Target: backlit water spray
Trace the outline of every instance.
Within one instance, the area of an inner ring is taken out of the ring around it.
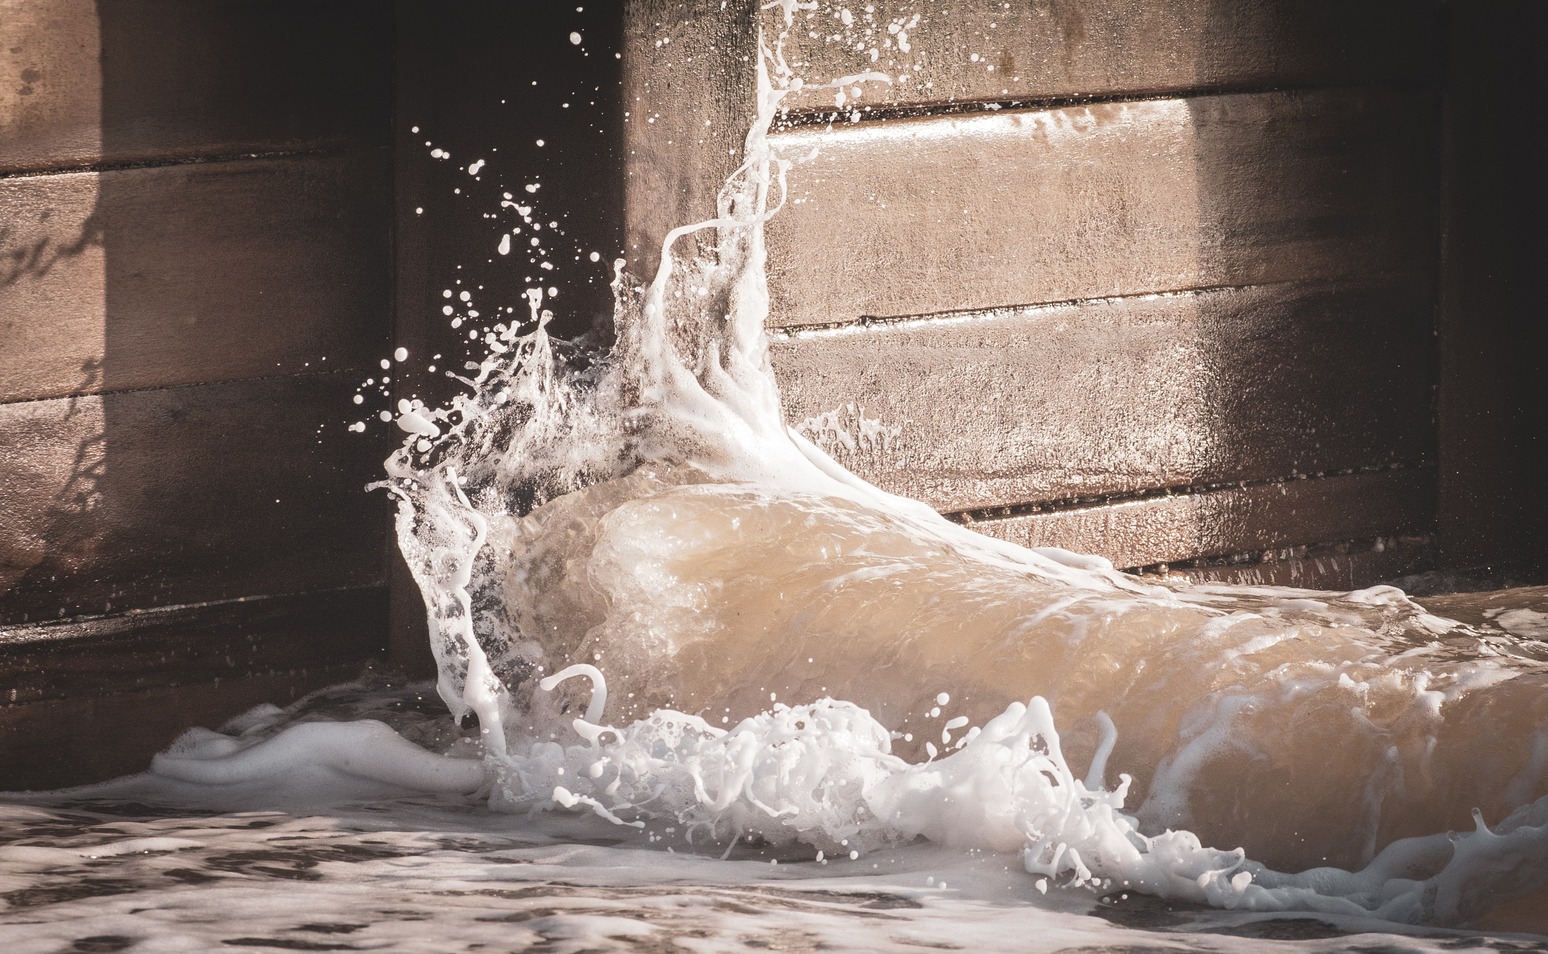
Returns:
[[[398,499],[398,541],[427,604],[441,696],[457,719],[477,720],[479,743],[452,758],[410,743],[377,723],[301,724],[250,743],[215,733],[190,738],[155,762],[161,776],[228,784],[308,760],[423,791],[478,791],[503,811],[582,810],[627,827],[670,822],[672,844],[730,853],[739,845],[804,846],[812,858],[856,858],[918,839],[1017,856],[1029,895],[1054,889],[1132,890],[1228,908],[1313,911],[1443,923],[1464,921],[1548,881],[1548,678],[1540,646],[1434,618],[1392,587],[1342,594],[1156,583],[1122,575],[1103,560],[994,542],[856,479],[784,422],[765,344],[764,223],[780,209],[791,164],[766,137],[794,77],[775,45],[760,62],[757,119],[746,138],[744,164],[719,193],[717,218],[671,232],[649,282],[615,271],[616,346],[602,358],[549,338],[543,291],[528,292],[529,320],[498,325],[486,337],[489,353],[448,408],[400,407],[399,424],[409,435],[381,485]]]

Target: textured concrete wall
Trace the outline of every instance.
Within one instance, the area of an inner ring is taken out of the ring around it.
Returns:
[[[1434,316],[1437,296],[1440,7],[1430,2],[1055,0],[1024,4],[960,2],[882,2],[797,12],[784,53],[810,87],[789,97],[775,144],[792,161],[789,202],[769,226],[774,359],[792,420],[845,464],[883,487],[919,497],[990,534],[1107,555],[1120,566],[1336,587],[1370,583],[1431,565],[1435,530]],[[749,29],[736,41],[717,33],[720,3],[641,0],[633,6],[629,94],[645,113],[629,126],[631,223],[642,234],[660,234],[658,194],[698,195],[733,163],[750,100],[695,96],[680,110],[681,91],[743,83],[754,50]],[[818,89],[825,81],[874,69],[896,78]],[[733,4],[774,36],[782,13]]]

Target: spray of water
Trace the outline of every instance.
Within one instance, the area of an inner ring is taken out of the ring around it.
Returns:
[[[456,718],[477,717],[482,760],[446,760],[398,740],[344,739],[305,725],[248,748],[206,740],[158,759],[163,774],[228,780],[287,756],[359,766],[361,746],[383,753],[399,780],[483,793],[505,810],[585,809],[625,825],[670,818],[697,844],[803,844],[820,853],[859,853],[916,839],[1020,854],[1034,890],[1073,885],[1137,890],[1228,907],[1377,914],[1399,920],[1461,921],[1548,880],[1548,673],[1528,646],[1435,619],[1390,587],[1347,594],[1159,585],[1124,576],[1100,559],[993,542],[856,479],[784,422],[762,332],[768,306],[763,225],[778,211],[790,166],[767,138],[783,94],[799,86],[776,44],[761,51],[757,118],[745,141],[746,161],[719,194],[717,218],[672,231],[648,283],[614,270],[616,348],[601,358],[549,338],[542,291],[529,291],[529,321],[495,326],[488,356],[448,408],[402,408],[406,443],[388,460],[385,487],[398,499],[398,542],[426,601],[442,696]],[[686,234],[713,230],[714,242],[692,260],[674,254]],[[1193,831],[1249,850],[1207,848]],[[1284,875],[1248,855],[1303,871]],[[1108,763],[1128,769],[1109,788]],[[1077,777],[1065,752],[1090,768]]]

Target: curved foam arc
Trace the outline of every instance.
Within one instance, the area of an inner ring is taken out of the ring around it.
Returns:
[[[641,289],[615,268],[617,348],[604,359],[568,363],[546,334],[541,292],[530,294],[533,331],[496,325],[492,353],[450,408],[416,412],[443,432],[432,439],[422,426],[387,464],[402,551],[426,600],[444,697],[456,716],[477,713],[497,806],[587,806],[615,819],[672,816],[704,835],[860,849],[924,836],[952,844],[1023,852],[1028,871],[1064,882],[1130,886],[1213,904],[1371,912],[1402,918],[1457,918],[1544,880],[1545,760],[1535,753],[1548,718],[1548,671],[1517,644],[1437,620],[1390,587],[1339,595],[1259,588],[1162,586],[1121,575],[1104,560],[995,542],[858,480],[784,423],[762,333],[767,307],[762,224],[777,210],[788,166],[769,152],[766,132],[792,79],[776,45],[759,63],[759,118],[746,139],[747,162],[720,195],[717,219],[672,232],[653,280]],[[705,227],[717,231],[713,256],[679,261],[676,240]],[[563,677],[578,672],[597,687],[582,720],[571,717],[581,698]],[[1280,874],[1236,851],[1211,850],[1185,828],[1303,875]],[[1132,774],[1110,791],[1101,784],[1105,761]],[[1094,765],[1086,783],[1070,772],[1064,749]],[[1472,825],[1472,808],[1503,821],[1495,830]],[[1475,827],[1452,841],[1436,831]]]

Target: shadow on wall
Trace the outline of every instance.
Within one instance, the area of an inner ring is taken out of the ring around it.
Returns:
[[[1543,162],[1532,115],[1548,90],[1548,61],[1540,54],[1543,37],[1548,35],[1548,4],[1526,0],[1474,0],[1447,5],[1449,43],[1445,114],[1447,188],[1443,200],[1444,263],[1440,328],[1440,527],[1446,560],[1454,566],[1519,566],[1534,580],[1548,577],[1548,495],[1543,492],[1548,467],[1548,349],[1543,346],[1542,272],[1548,256],[1548,192],[1542,185]]]
[[[81,566],[91,563],[104,545],[99,525],[106,494],[106,430],[100,399],[74,395],[60,402],[34,405],[26,410],[36,410],[9,445],[7,468],[14,476],[25,467],[30,471],[7,492],[18,514],[25,514],[27,535],[12,535],[0,572],[8,605],[23,604],[19,621],[40,620],[69,613],[63,601],[54,614],[44,608],[54,601],[60,579],[73,580]],[[89,358],[82,365],[78,386],[83,392],[100,389],[103,378],[102,360]],[[36,446],[26,437],[33,428],[56,437],[67,434],[66,441]]]
[[[1434,333],[1439,140],[1437,120],[1439,3],[1423,0],[1398,24],[1389,5],[1211,2],[1194,53],[1196,87],[1222,92],[1185,99],[1193,139],[1200,286],[1257,286],[1249,297],[1224,290],[1195,296],[1192,306],[1199,432],[1216,471],[1263,483],[1314,477],[1325,509],[1345,512],[1346,532],[1364,534],[1361,540],[1319,538],[1326,520],[1288,513],[1286,539],[1274,545],[1336,545],[1339,553],[1362,552],[1400,535],[1416,545],[1402,555],[1389,551],[1363,573],[1388,576],[1425,568],[1433,555],[1423,541],[1434,531]],[[1200,514],[1200,552],[1207,552],[1222,514]],[[1279,75],[1280,83],[1253,83],[1256,72]],[[1262,515],[1243,513],[1235,517],[1249,524]],[[1223,535],[1250,541],[1247,529]],[[1373,485],[1383,501],[1366,499]]]
[[[101,276],[106,229],[94,175],[81,174],[0,180],[0,314],[0,400],[48,399],[5,406],[0,422],[0,493],[5,494],[0,516],[0,589],[5,609],[0,624],[53,617],[65,609],[51,605],[61,577],[72,581],[79,566],[90,563],[103,542],[96,528],[106,498],[106,430],[97,393],[105,387],[100,316],[104,308]],[[22,84],[5,90],[4,131],[9,147],[0,156],[6,166],[85,165],[101,150],[99,32],[95,17],[79,16],[67,38],[46,11],[13,20],[5,34],[6,82]]]
[[[382,560],[359,558],[385,546],[383,504],[358,492],[372,473],[343,429],[357,370],[389,349],[387,129],[391,23],[364,0],[319,5],[293,0],[223,4],[102,0],[43,4],[10,32],[4,55],[30,79],[9,109],[11,148],[0,150],[0,162],[31,174],[0,180],[8,220],[0,228],[0,375],[8,404],[1,422],[0,625],[345,584],[382,576]],[[325,580],[314,572],[331,560],[359,568]]]

